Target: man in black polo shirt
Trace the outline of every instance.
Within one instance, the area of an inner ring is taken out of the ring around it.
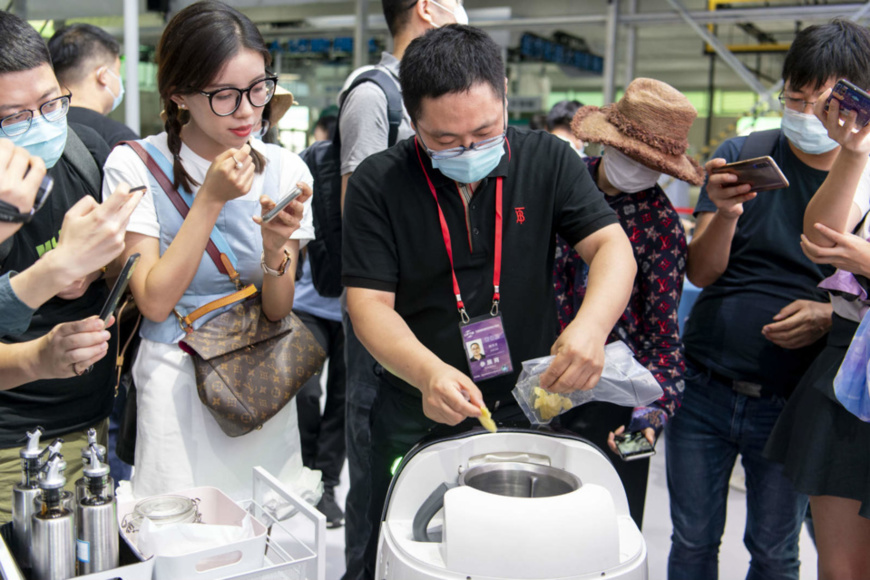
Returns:
[[[552,353],[557,358],[542,379],[542,386],[556,392],[593,388],[601,372],[605,340],[628,301],[636,269],[630,243],[581,162],[567,144],[548,134],[506,130],[506,83],[500,48],[485,33],[467,26],[451,25],[429,32],[409,45],[401,65],[402,94],[418,135],[364,161],[353,174],[348,187],[344,217],[343,280],[348,289],[348,309],[360,340],[386,370],[372,414],[372,498],[369,518],[379,523],[392,463],[429,431],[468,420],[472,427],[485,403],[497,420],[522,420],[523,416],[511,395],[522,361]],[[555,233],[566,238],[590,265],[589,294],[574,322],[557,339],[552,274]],[[470,366],[465,344],[479,338],[484,342],[487,364]],[[377,533],[369,539],[368,576],[373,574]]]

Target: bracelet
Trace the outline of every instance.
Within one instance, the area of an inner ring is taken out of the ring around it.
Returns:
[[[286,256],[277,270],[270,268],[265,262],[265,252],[261,252],[261,267],[264,273],[276,277],[280,277],[285,274],[287,267],[291,260],[291,256],[288,250],[284,248],[284,256]]]

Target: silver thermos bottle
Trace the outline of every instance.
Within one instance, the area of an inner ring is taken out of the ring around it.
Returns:
[[[66,580],[75,576],[76,570],[75,541],[76,537],[74,512],[66,508],[63,490],[66,480],[63,474],[63,461],[62,456],[56,455],[48,461],[45,474],[39,483],[41,494],[37,499],[35,505],[39,508],[32,517],[32,580]]]
[[[12,513],[13,529],[13,549],[20,567],[25,570],[31,568],[31,522],[34,511],[34,502],[41,493],[38,484],[39,474],[44,465],[44,460],[48,455],[45,450],[39,450],[40,438],[42,434],[41,428],[37,428],[33,433],[27,432],[28,443],[20,452],[22,471],[22,481],[13,487]],[[62,440],[58,439],[47,451],[53,452],[59,452]]]
[[[91,574],[118,567],[119,563],[119,532],[113,484],[108,464],[101,463],[96,443],[89,446],[90,454],[89,464],[84,470],[85,487],[82,498],[78,499],[76,516],[77,532],[77,542],[76,551],[79,575]]]
[[[88,445],[82,448],[81,453],[83,468],[87,469],[91,461],[91,446],[96,446],[99,456],[101,462],[108,463],[108,457],[106,453],[106,447],[97,443],[97,431],[92,428],[87,431],[88,441]],[[75,488],[75,499],[77,504],[83,499],[86,486],[85,476],[76,481]],[[114,491],[114,482],[110,480],[110,487]]]

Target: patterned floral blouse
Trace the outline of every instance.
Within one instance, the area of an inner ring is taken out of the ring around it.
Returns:
[[[685,367],[679,330],[678,311],[686,265],[687,247],[685,233],[677,213],[661,188],[657,185],[650,189],[632,194],[624,193],[606,198],[632,243],[638,269],[628,306],[611,333],[608,341],[622,340],[633,350],[638,361],[650,370],[663,389],[663,396],[649,406],[635,408],[628,431],[638,431],[650,426],[659,433],[667,420],[679,406],[684,386],[682,378]],[[557,236],[554,277],[559,324],[562,330],[572,321],[582,302],[585,293],[588,268],[577,253],[563,240]],[[587,157],[585,161],[592,177],[596,180],[601,157]]]

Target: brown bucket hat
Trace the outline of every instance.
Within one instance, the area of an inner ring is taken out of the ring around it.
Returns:
[[[577,111],[572,122],[572,130],[577,137],[585,142],[598,143],[611,146],[644,165],[694,185],[703,185],[705,171],[694,159],[685,154],[688,147],[688,134],[697,112],[686,97],[680,92],[666,83],[648,78],[637,78],[629,84],[623,97],[616,103],[602,107],[584,106]]]
[[[270,110],[269,120],[272,127],[277,126],[278,122],[287,112],[295,102],[292,93],[279,85],[276,85],[275,92],[270,102],[271,107]]]

